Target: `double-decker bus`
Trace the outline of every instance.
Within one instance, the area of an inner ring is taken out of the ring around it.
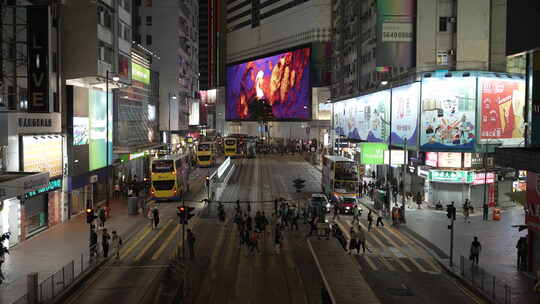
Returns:
[[[168,155],[161,158],[152,160],[151,165],[151,183],[150,187],[151,197],[156,200],[179,200],[189,189],[188,179],[190,167],[189,164],[189,156],[186,154],[174,154],[172,155]]]
[[[233,137],[228,137],[223,140],[224,144],[224,153],[225,157],[232,157],[230,158],[238,157],[242,156],[242,148],[241,141],[239,138]]]
[[[197,153],[196,151],[197,163],[198,167],[213,167],[215,164],[216,153],[215,146],[214,142],[210,142],[206,141],[208,142],[200,142],[197,146]]]
[[[354,161],[342,156],[326,155],[323,157],[322,172],[322,191],[329,197],[357,197],[358,195],[359,177],[358,164]]]

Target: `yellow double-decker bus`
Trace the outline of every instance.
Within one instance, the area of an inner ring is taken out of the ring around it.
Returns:
[[[225,157],[229,157],[233,158],[242,156],[242,152],[241,148],[240,139],[238,138],[232,137],[228,137],[224,139],[224,153]]]
[[[215,146],[214,142],[202,142],[197,145],[197,153],[196,151],[197,163],[198,167],[213,167],[215,164],[216,160],[216,153]]]
[[[358,164],[354,161],[341,156],[326,155],[323,157],[322,172],[322,190],[327,196],[332,197],[338,196],[341,197],[357,197],[358,195],[359,177]]]
[[[186,154],[175,154],[171,155],[168,155],[161,158],[152,160],[151,165],[151,197],[156,200],[179,200],[189,189],[188,179],[190,167],[189,164],[189,156]]]

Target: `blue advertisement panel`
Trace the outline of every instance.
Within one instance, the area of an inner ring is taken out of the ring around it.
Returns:
[[[421,114],[421,126],[420,145],[422,150],[455,151],[473,151],[476,140],[475,133],[476,115],[475,111],[476,101],[476,77],[466,77],[434,78],[424,78],[422,82],[421,103],[422,107]]]
[[[401,146],[405,146],[405,138],[406,140],[406,146],[413,148],[417,146],[418,135],[417,134],[419,114],[420,92],[420,83],[417,82],[412,84],[399,87],[392,89],[392,126],[391,141],[392,145]]]

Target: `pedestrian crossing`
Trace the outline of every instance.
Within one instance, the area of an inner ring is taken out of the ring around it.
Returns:
[[[437,275],[441,273],[441,268],[430,254],[420,247],[417,243],[394,227],[387,225],[383,227],[374,227],[368,232],[366,223],[361,222],[353,224],[349,218],[342,217],[335,222],[344,234],[348,245],[350,238],[350,230],[353,225],[363,227],[366,237],[366,252],[357,254],[355,249],[352,256],[362,271],[379,271],[402,272],[420,272]]]

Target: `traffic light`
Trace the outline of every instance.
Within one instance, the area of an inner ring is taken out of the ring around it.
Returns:
[[[185,224],[186,222],[186,210],[183,206],[179,206],[178,208],[177,206],[177,215],[179,218],[180,225],[181,224]]]
[[[205,178],[205,184],[208,189],[210,185],[210,178],[211,177],[207,176]]]
[[[88,224],[92,223],[96,217],[94,213],[94,210],[91,208],[87,208],[86,211],[86,220]]]
[[[195,209],[195,207],[187,207],[186,222],[187,223],[188,223],[190,219],[194,216],[196,215],[192,213]]]
[[[305,187],[304,182],[306,181],[300,178],[296,178],[298,179],[293,180],[293,187],[296,188],[296,191],[299,192]]]

